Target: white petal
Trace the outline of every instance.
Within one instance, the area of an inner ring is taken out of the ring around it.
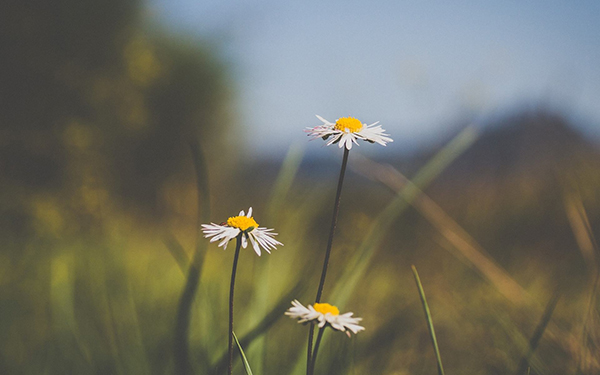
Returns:
[[[352,146],[352,141],[353,135],[351,134],[344,134],[340,143],[339,147],[342,148],[342,146],[344,146],[349,150],[351,150]]]
[[[218,247],[224,246],[224,249],[226,249],[228,242],[232,239],[227,237],[223,239],[218,245]],[[212,240],[211,241],[212,243]]]
[[[289,308],[285,313],[285,315],[287,315],[295,319],[301,319],[298,323],[303,323],[308,320],[311,314],[309,309],[308,309],[301,304],[298,300],[294,300],[293,302],[292,300],[292,307]]]
[[[328,125],[335,125],[322,117],[318,115],[315,116],[324,123]]]
[[[254,249],[254,250],[258,256],[261,256],[261,251],[257,242],[255,239],[253,234],[251,233],[250,232],[249,237],[250,241]]]
[[[218,246],[226,249],[228,242],[239,234],[239,229],[227,226],[223,226],[212,223],[210,225],[206,224],[202,224],[202,230],[206,238],[210,238],[210,243],[220,241]]]
[[[342,132],[332,133],[332,139],[327,142],[326,145],[328,146],[337,142],[342,138],[344,133]]]
[[[304,131],[310,134],[307,135],[312,137],[311,140],[313,139],[322,138],[334,135],[341,133],[339,130],[337,130],[331,126],[326,125],[322,125],[312,128],[308,128]]]
[[[393,139],[386,134],[384,129],[376,122],[372,124],[365,127],[358,132],[362,139],[377,143],[384,146],[389,142],[393,142]]]
[[[323,328],[327,322],[324,318],[325,317],[321,314],[318,318],[319,324],[318,322],[318,326],[319,328]]]

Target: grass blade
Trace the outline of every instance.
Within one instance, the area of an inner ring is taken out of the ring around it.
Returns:
[[[279,172],[272,191],[267,213],[268,221],[272,222],[276,221],[279,212],[280,212],[286,197],[292,186],[293,181],[298,171],[304,155],[304,147],[294,143],[289,149],[286,155]]]
[[[245,371],[247,375],[252,375],[252,371],[249,364],[242,347],[239,342],[235,332],[233,332],[233,336],[236,344],[239,350],[242,361],[243,362]]]
[[[440,353],[434,328],[433,322],[428,304],[426,298],[425,293],[420,280],[416,267],[413,265],[411,266],[418,289],[420,297],[423,307],[427,321],[429,331],[433,346],[435,352],[438,370],[438,375],[444,375],[444,372]]]
[[[183,274],[186,274],[187,269],[190,262],[190,260],[184,248],[179,242],[171,233],[167,233],[163,241],[163,242],[178,265]]]
[[[195,138],[190,144],[190,150],[192,154],[197,180],[198,204],[197,243],[189,268],[185,286],[179,301],[175,325],[173,353],[174,355],[175,373],[179,375],[187,375],[192,373],[192,367],[189,356],[189,332],[192,304],[197,291],[200,279],[207,241],[203,241],[200,223],[209,222],[210,216],[210,209],[208,177],[208,173],[205,159],[198,141]]]
[[[537,326],[530,340],[529,345],[529,349],[525,356],[521,360],[520,364],[516,373],[518,375],[525,374],[530,367],[529,362],[534,353],[537,348],[545,330],[549,323],[558,301],[560,296],[559,293],[554,293],[545,310],[540,321]]]

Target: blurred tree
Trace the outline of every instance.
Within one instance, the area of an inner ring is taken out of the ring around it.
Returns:
[[[0,73],[0,157],[0,177],[4,183],[1,195],[3,210],[23,213],[17,202],[35,207],[38,197],[47,203],[48,194],[56,197],[58,217],[66,207],[76,216],[92,216],[109,202],[125,206],[144,216],[158,218],[164,213],[164,206],[159,201],[159,193],[164,183],[182,171],[182,165],[189,165],[188,137],[199,137],[203,146],[218,147],[226,135],[227,120],[224,116],[227,99],[224,68],[208,48],[179,42],[145,29],[140,19],[140,2],[136,0],[71,0],[22,2],[9,0],[0,4],[0,48],[3,52]]]

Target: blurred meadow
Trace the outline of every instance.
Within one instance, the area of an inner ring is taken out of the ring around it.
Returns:
[[[319,122],[308,112],[302,126],[285,128],[294,140],[267,157],[244,142],[248,131],[240,108],[236,66],[219,52],[219,39],[185,37],[147,19],[145,4],[135,0],[3,2],[0,6],[0,180],[0,374],[223,374],[227,351],[227,297],[233,249],[223,250],[201,237],[200,223],[220,222],[251,206],[260,225],[275,229],[284,246],[258,258],[250,247],[241,252],[236,298],[236,331],[255,374],[302,374],[305,370],[307,328],[282,315],[293,299],[312,304],[325,248],[342,151],[335,146],[313,150],[302,130]],[[600,374],[600,306],[597,297],[600,280],[597,237],[600,230],[600,150],[597,137],[598,119],[582,125],[572,115],[546,103],[522,101],[492,116],[463,115],[442,125],[428,141],[411,145],[411,152],[400,152],[392,146],[411,142],[395,138],[394,128],[382,123],[395,141],[381,153],[369,152],[370,143],[352,149],[323,299],[362,318],[366,330],[350,338],[328,331],[316,365],[318,374],[435,374],[436,360],[411,266],[416,265],[427,297],[446,374]],[[189,320],[180,313],[186,291],[192,295]],[[236,352],[235,374],[244,373]],[[274,117],[270,126],[277,127],[287,119]],[[197,289],[188,283],[196,269]]]

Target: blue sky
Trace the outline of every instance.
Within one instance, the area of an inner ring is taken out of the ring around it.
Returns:
[[[305,140],[301,129],[319,124],[316,113],[332,121],[339,117],[352,116],[368,123],[379,121],[395,140],[389,152],[432,140],[466,118],[483,119],[500,114],[524,103],[544,103],[588,125],[586,130],[593,135],[600,134],[600,51],[600,2],[596,1],[398,1],[323,1],[285,2],[281,1],[149,0],[148,17],[174,32],[212,41],[219,45],[219,52],[232,68],[237,108],[236,118],[242,127],[238,133],[247,152],[266,156],[283,152],[293,143]]]

